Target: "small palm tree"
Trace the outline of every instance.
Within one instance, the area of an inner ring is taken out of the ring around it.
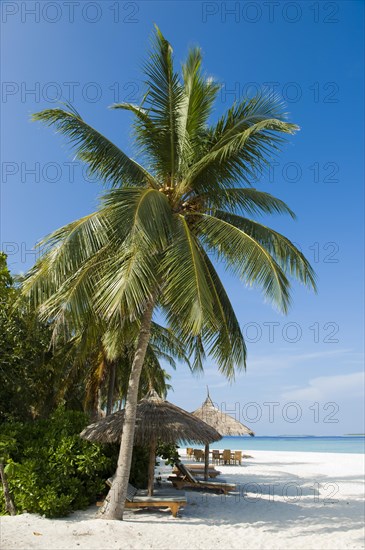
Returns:
[[[123,331],[119,334],[108,331],[106,325],[99,319],[99,323],[91,322],[91,316],[81,329],[72,329],[69,323],[65,323],[61,334],[54,332],[53,341],[57,356],[63,356],[64,360],[60,362],[60,371],[55,384],[56,388],[55,402],[59,402],[62,398],[72,403],[76,403],[95,418],[104,410],[107,415],[112,413],[117,403],[121,406],[126,397],[130,371],[134,355],[134,341],[126,340]],[[152,387],[161,395],[166,395],[171,386],[167,383],[171,376],[162,368],[160,361],[165,360],[172,368],[176,368],[175,358],[189,365],[189,361],[184,352],[184,345],[176,338],[173,333],[156,323],[152,323],[151,336],[147,350],[141,375],[139,397],[143,396]]]
[[[314,273],[307,260],[291,241],[274,230],[251,219],[251,215],[276,213],[294,215],[285,203],[269,194],[250,187],[250,182],[280,148],[285,136],[295,133],[297,126],[288,122],[277,98],[260,96],[235,103],[214,125],[209,121],[219,88],[218,84],[203,74],[201,52],[197,47],[190,51],[180,77],[173,67],[172,47],[157,28],[149,60],[145,63],[146,93],[140,106],[122,103],[112,107],[133,112],[135,140],[140,163],[134,160],[84,121],[73,108],[44,110],[33,117],[53,127],[70,139],[79,158],[108,186],[97,211],[58,230],[46,240],[49,250],[30,272],[24,286],[25,292],[31,292],[45,317],[61,323],[66,311],[77,325],[86,310],[94,310],[107,321],[108,326],[119,330],[137,322],[139,330],[128,386],[123,434],[115,480],[102,511],[104,517],[122,519],[131,462],[139,381],[150,337],[153,311],[158,307],[169,325],[192,353],[194,369],[201,368],[205,352],[209,353],[222,373],[232,379],[236,368],[245,368],[246,349],[238,321],[226,292],[213,264],[214,260],[221,261],[246,284],[260,287],[267,299],[285,313],[290,305],[290,276],[315,289]]]

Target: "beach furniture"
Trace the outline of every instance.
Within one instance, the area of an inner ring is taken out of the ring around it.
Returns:
[[[241,465],[242,459],[242,451],[234,451],[233,456],[234,463],[237,464]]]
[[[193,448],[187,448],[186,451],[186,453],[188,457],[192,457],[194,455],[194,451]]]
[[[179,509],[187,504],[187,501],[184,493],[177,492],[170,489],[155,489],[153,496],[149,496],[146,490],[138,490],[133,485],[128,484],[127,498],[126,499],[125,507],[130,509],[147,508],[169,508],[173,516],[176,517]],[[112,478],[109,478],[106,483],[111,486],[112,482]]]
[[[198,449],[194,449],[194,457],[196,461],[200,462],[204,461],[205,455],[204,456],[204,451]]]
[[[195,475],[204,475],[205,470],[203,465],[194,463],[196,464],[184,464],[185,467],[189,470]],[[214,478],[221,474],[220,470],[216,470],[213,464],[209,464],[208,474],[210,478]],[[181,477],[181,473],[179,469],[175,466],[172,472],[174,474]]]
[[[221,460],[222,460],[224,464],[231,464],[232,457],[232,453],[231,450],[227,450],[227,449],[223,451]]]
[[[187,502],[185,495],[176,494],[174,491],[156,489],[153,496],[148,496],[146,490],[138,490],[130,484],[128,486],[128,492],[126,502],[126,508],[148,508],[152,507],[157,508],[169,508],[174,518],[176,518],[180,507],[185,506]]]
[[[185,465],[180,462],[177,462],[176,465],[180,472],[180,476],[169,476],[168,480],[172,482],[173,486],[179,489],[187,488],[211,490],[227,494],[228,492],[236,490],[236,485],[227,483],[223,481],[211,480],[207,481],[196,478],[190,470],[185,467]]]
[[[237,451],[225,450],[221,452],[218,450],[212,450],[212,459],[214,463],[235,464],[242,465],[242,459],[247,458],[253,458],[249,455],[245,455],[242,451]]]
[[[219,465],[220,461],[220,451],[218,450],[212,450],[212,458],[213,462],[218,463]]]

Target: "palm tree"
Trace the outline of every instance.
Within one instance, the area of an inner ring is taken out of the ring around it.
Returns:
[[[60,364],[62,368],[58,374],[58,378],[55,382],[56,390],[55,399],[57,403],[63,398],[66,402],[77,403],[95,419],[102,413],[111,415],[117,404],[121,407],[126,397],[129,376],[134,354],[134,342],[125,340],[123,332],[119,334],[111,333],[100,319],[98,324],[90,323],[90,316],[81,329],[73,330],[69,323],[65,323],[61,334],[54,333],[53,340],[57,355],[61,355],[65,358]],[[168,382],[170,376],[162,367],[160,361],[165,360],[172,368],[176,368],[176,359],[189,365],[189,361],[184,352],[184,345],[175,337],[172,332],[154,322],[141,375],[139,394],[139,399],[153,387],[159,394],[166,396],[167,390],[171,388]]]
[[[295,133],[297,126],[288,122],[280,101],[272,96],[240,99],[214,125],[209,121],[220,86],[202,73],[202,55],[198,48],[191,49],[182,70],[182,77],[174,70],[172,47],[157,28],[150,56],[144,67],[146,90],[141,106],[123,103],[112,107],[133,113],[138,163],[83,120],[80,114],[68,105],[65,109],[48,109],[34,115],[34,119],[46,123],[69,138],[78,156],[107,186],[97,211],[58,230],[45,240],[49,250],[30,271],[23,290],[32,294],[44,317],[61,324],[66,311],[78,324],[85,310],[94,310],[107,321],[109,328],[128,330],[130,324],[138,323],[139,331],[129,380],[125,409],[125,422],[115,480],[101,514],[105,518],[122,519],[131,462],[139,381],[150,337],[153,312],[157,307],[175,334],[184,342],[191,353],[194,369],[201,368],[205,353],[209,353],[222,373],[232,380],[236,368],[245,368],[246,350],[239,324],[227,294],[214,266],[214,260],[221,261],[246,284],[261,288],[265,297],[285,313],[290,305],[290,276],[315,289],[314,273],[306,258],[286,237],[249,217],[258,214],[294,214],[285,203],[269,194],[250,187],[250,182],[280,148],[285,136]]]

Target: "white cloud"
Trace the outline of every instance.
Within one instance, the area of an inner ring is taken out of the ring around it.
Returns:
[[[352,357],[352,350],[348,349],[332,349],[316,352],[299,352],[294,354],[283,351],[281,354],[273,354],[254,357],[251,361],[249,355],[247,371],[250,377],[257,376],[266,376],[274,372],[276,373],[282,370],[291,368],[301,363],[308,361],[324,360],[343,356],[346,360],[346,364]]]
[[[327,376],[317,377],[309,380],[308,385],[303,387],[290,390],[282,393],[282,399],[290,401],[312,401],[320,402],[359,397],[364,396],[365,376],[364,372],[355,372],[350,374]]]

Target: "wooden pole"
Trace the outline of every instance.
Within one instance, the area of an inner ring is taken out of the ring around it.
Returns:
[[[204,477],[205,481],[208,481],[209,477],[209,472],[208,474],[209,468],[209,444],[206,444],[205,447],[205,462]]]
[[[154,482],[154,477],[156,458],[156,441],[152,439],[150,449],[149,463],[148,474],[148,496],[152,496],[153,494]]]

